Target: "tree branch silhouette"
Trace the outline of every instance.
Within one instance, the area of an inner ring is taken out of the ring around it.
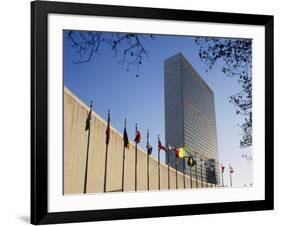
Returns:
[[[222,72],[229,77],[237,78],[238,83],[241,87],[241,91],[229,97],[229,102],[234,104],[236,113],[238,115],[244,115],[244,122],[239,126],[242,131],[240,142],[240,147],[248,147],[252,145],[252,40],[248,39],[224,39],[218,38],[200,37],[196,37],[195,40],[199,47],[199,56],[202,62],[206,63],[207,67],[206,71],[211,70],[219,61],[223,65],[221,69]]]
[[[118,58],[118,62],[125,66],[127,71],[129,71],[130,67],[136,67],[138,73],[139,67],[143,62],[144,58],[148,58],[148,52],[145,48],[143,42],[146,38],[145,35],[130,33],[103,32],[97,32],[87,31],[89,32],[81,31],[69,31],[67,35],[68,39],[78,55],[78,59],[75,60],[74,63],[78,64],[90,62],[99,51],[102,45],[106,45],[110,50],[113,54],[114,57]],[[152,35],[150,35],[151,40],[156,38]]]

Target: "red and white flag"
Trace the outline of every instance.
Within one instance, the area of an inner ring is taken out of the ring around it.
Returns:
[[[221,163],[221,172],[224,173],[225,165],[224,167]]]
[[[229,169],[231,174],[234,173],[234,170],[232,166],[230,165],[229,164]]]

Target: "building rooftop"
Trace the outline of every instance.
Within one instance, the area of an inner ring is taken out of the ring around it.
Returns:
[[[210,92],[213,94],[214,93],[212,89],[209,86],[203,79],[200,75],[192,65],[187,59],[181,52],[180,52],[164,60],[166,61],[163,62],[167,63],[166,62],[174,58],[178,58],[178,57],[186,63],[195,73],[192,73],[192,74],[203,86],[204,87]]]

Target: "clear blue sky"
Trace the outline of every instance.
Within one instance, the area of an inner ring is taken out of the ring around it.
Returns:
[[[98,53],[92,59],[89,63],[75,64],[74,61],[79,59],[77,54],[70,44],[64,34],[64,85],[77,95],[81,100],[87,104],[93,99],[94,105],[94,111],[98,113],[102,118],[107,119],[107,110],[111,109],[111,120],[112,126],[122,132],[124,123],[124,117],[128,119],[127,126],[130,141],[134,139],[135,129],[136,122],[143,137],[140,146],[145,149],[146,141],[146,130],[150,129],[150,142],[153,147],[153,153],[156,157],[157,143],[157,134],[160,134],[162,144],[165,140],[164,103],[164,60],[169,57],[179,52],[181,52],[193,66],[214,92],[215,98],[215,105],[217,125],[218,144],[220,160],[226,167],[224,175],[225,184],[229,185],[228,162],[234,167],[233,181],[233,186],[243,186],[252,182],[252,165],[240,156],[244,153],[251,152],[251,149],[247,151],[239,147],[239,141],[241,132],[237,125],[242,122],[242,118],[236,115],[234,106],[228,102],[228,97],[240,90],[236,80],[225,76],[218,67],[206,72],[206,65],[201,62],[198,53],[198,47],[195,43],[193,37],[181,36],[164,36],[156,35],[154,41],[148,37],[143,39],[143,44],[148,52],[149,58],[144,60],[137,73],[135,66],[127,72],[126,67],[118,62],[119,58],[114,58],[110,48],[106,45],[101,45]],[[161,158],[164,162],[164,153]],[[135,76],[139,73],[139,77]]]

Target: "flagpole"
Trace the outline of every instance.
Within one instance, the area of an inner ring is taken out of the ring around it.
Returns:
[[[205,159],[205,167],[206,181],[206,186],[208,189],[208,171],[207,169],[208,167]]]
[[[149,130],[147,130],[147,190],[150,190],[149,177],[149,152],[148,148],[149,142]]]
[[[125,142],[123,142],[123,156],[122,160],[123,158],[122,167],[122,193],[124,190],[124,173],[125,159]],[[127,121],[125,117],[124,125],[124,129],[126,129],[126,123]]]
[[[168,150],[167,154],[168,152],[168,189],[170,189],[170,164],[169,160],[170,156],[170,152],[169,145],[167,150]]]
[[[222,169],[222,165],[221,163],[221,167],[222,181],[222,187],[224,187],[224,180],[223,176],[224,172]]]
[[[87,184],[88,170],[88,165],[89,151],[90,135],[90,129],[89,127],[88,136],[87,143],[87,147],[86,162],[85,172],[84,187],[84,193],[88,193],[86,192],[87,188]]]
[[[201,188],[203,188],[203,179],[202,166],[202,160],[200,156],[200,167],[201,181]]]
[[[186,188],[185,177],[186,173],[185,175],[185,158],[183,158],[183,176],[184,190]]]
[[[104,179],[104,192],[106,192],[107,180],[107,166],[108,150],[109,139],[110,129],[109,131],[110,127],[109,129],[110,117],[110,110],[108,110],[108,122],[106,134],[106,147],[105,160],[105,164]]]
[[[190,185],[192,189],[192,166],[190,166]]]
[[[160,190],[160,148],[158,144],[158,190]],[[158,134],[158,143],[159,145],[160,138]]]
[[[198,176],[197,173],[198,175],[197,165],[197,161],[198,159],[196,154],[195,156],[195,167],[196,181],[196,188],[198,188]]]
[[[197,176],[198,171],[197,166],[197,162],[195,166],[196,182],[196,188],[198,188],[198,174]]]
[[[217,185],[217,180],[216,167],[216,160],[214,160],[214,165],[213,166],[214,174],[213,172],[215,180],[214,186],[216,187]]]
[[[178,169],[177,164],[178,166],[178,160],[177,156],[175,157],[176,163],[176,189],[178,189]],[[175,153],[176,155],[176,152]]]
[[[88,164],[89,152],[90,136],[90,131],[91,131],[90,127],[90,123],[92,108],[92,100],[90,103],[90,110],[86,123],[89,123],[87,124],[86,125],[86,129],[88,129],[88,136],[87,143],[86,160],[85,170],[84,183],[84,187],[83,191],[85,194],[87,189],[87,185],[88,169]]]
[[[232,179],[230,167],[230,163],[229,165],[229,169],[230,179],[230,187],[232,187]]]
[[[135,141],[135,191],[137,191],[137,141]],[[138,130],[137,129],[137,124],[135,124],[136,133],[136,135]]]

